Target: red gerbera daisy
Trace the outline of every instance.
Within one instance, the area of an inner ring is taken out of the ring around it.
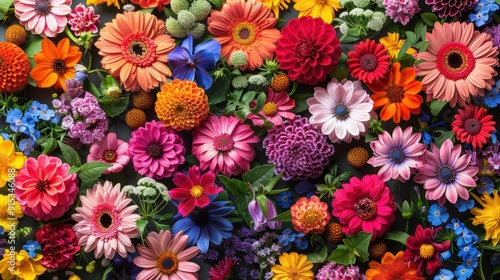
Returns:
[[[463,109],[459,109],[457,114],[453,117],[456,119],[452,122],[452,131],[456,134],[456,138],[463,143],[472,144],[473,148],[477,148],[481,149],[490,137],[491,133],[495,132],[495,126],[496,122],[492,120],[493,116],[491,115],[487,115],[487,110],[484,108],[469,104]]]
[[[348,52],[348,61],[347,59],[348,70],[353,78],[357,78],[365,83],[375,83],[385,76],[389,69],[391,58],[387,50],[383,44],[377,43],[373,40],[368,39],[354,46],[354,50]]]
[[[236,261],[229,257],[226,257],[218,262],[215,266],[216,267],[211,267],[209,271],[209,275],[212,276],[207,280],[223,280],[227,279],[231,276],[231,272],[233,268],[236,263]]]

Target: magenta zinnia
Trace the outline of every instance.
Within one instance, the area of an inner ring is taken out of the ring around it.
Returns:
[[[120,191],[120,184],[113,185],[110,181],[105,181],[104,184],[98,183],[92,188],[87,190],[85,195],[81,195],[80,198],[82,205],[76,209],[76,213],[72,215],[72,219],[77,223],[72,227],[76,234],[80,239],[78,244],[85,247],[85,252],[94,251],[94,257],[99,258],[104,255],[108,259],[113,259],[116,253],[125,259],[127,256],[127,252],[135,252],[135,248],[130,239],[139,236],[139,231],[136,225],[136,221],[141,218],[139,214],[133,213],[138,207],[135,205],[128,206],[133,199],[128,198],[125,193]]]
[[[495,127],[496,122],[493,119],[493,115],[488,115],[486,109],[471,104],[467,104],[464,109],[458,109],[458,113],[454,115],[454,120],[452,123],[452,130],[455,134],[458,140],[464,143],[472,144],[472,147],[481,149],[487,142],[491,134],[496,130]]]
[[[112,166],[102,173],[106,174],[111,173],[116,173],[120,171],[127,165],[130,160],[128,153],[129,146],[127,142],[124,141],[117,138],[116,133],[110,132],[100,141],[94,142],[90,148],[89,156],[88,154],[87,158],[87,162],[99,161],[105,163],[112,164]]]
[[[352,177],[349,182],[342,184],[342,188],[335,191],[332,203],[333,209],[333,216],[337,217],[342,225],[342,231],[348,235],[353,235],[361,231],[372,233],[371,241],[381,236],[388,230],[395,219],[396,206],[393,201],[394,197],[387,184],[376,175],[365,175],[361,180],[356,177]]]

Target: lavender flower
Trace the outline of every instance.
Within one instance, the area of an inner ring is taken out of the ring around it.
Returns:
[[[484,28],[484,32],[490,35],[494,46],[500,48],[500,24],[496,24],[498,25],[494,25]]]

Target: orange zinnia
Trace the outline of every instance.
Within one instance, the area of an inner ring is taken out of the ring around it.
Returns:
[[[391,70],[382,80],[376,83],[367,84],[367,86],[374,94],[370,96],[374,103],[373,109],[377,109],[383,107],[380,113],[380,116],[383,121],[387,121],[392,117],[394,123],[399,123],[401,118],[406,121],[410,119],[410,114],[420,114],[420,106],[423,101],[423,97],[418,94],[422,88],[422,82],[415,80],[416,72],[414,68],[406,68],[400,71],[400,63],[397,62],[392,65]]]
[[[369,280],[398,279],[405,280],[423,280],[426,278],[417,276],[417,264],[413,262],[404,262],[404,251],[399,251],[395,256],[390,252],[386,252],[382,258],[380,263],[373,261],[369,261],[369,268],[366,272],[366,279]]]
[[[41,48],[41,52],[34,55],[34,59],[37,65],[32,70],[30,73],[31,78],[35,80],[38,87],[44,88],[48,88],[52,86],[56,89],[66,88],[65,84],[65,80],[73,78],[76,71],[73,66],[80,62],[82,54],[77,46],[70,46],[70,42],[68,38],[65,38],[60,41],[57,46],[49,39],[45,38],[42,42]]]

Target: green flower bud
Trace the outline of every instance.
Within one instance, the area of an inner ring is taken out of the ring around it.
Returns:
[[[253,75],[248,78],[248,82],[253,85],[260,86],[267,86],[269,83],[266,77],[265,77],[261,75]]]
[[[97,35],[90,32],[82,32],[78,38],[77,39],[77,44],[81,46],[83,46],[87,49],[90,49],[93,43],[93,37],[94,37]]]
[[[402,205],[402,209],[401,210],[403,218],[408,219],[412,218],[413,214],[413,205],[409,206],[411,205],[405,200]]]
[[[248,83],[248,79],[244,76],[237,76],[232,80],[232,84],[235,89],[242,89],[247,87]]]
[[[171,17],[166,20],[166,28],[168,33],[174,37],[179,38],[183,38],[187,36],[187,34],[185,30],[179,23],[177,20],[177,19]]]
[[[224,77],[225,75],[224,69],[217,69],[219,70],[215,70],[212,75],[213,75],[215,79]]]
[[[245,65],[247,62],[247,57],[246,53],[241,50],[237,50],[237,51],[232,52],[230,56],[230,61],[233,66],[238,67]]]
[[[185,0],[172,0],[170,3],[170,7],[175,14],[177,14],[182,10],[188,10],[189,8],[189,2]]]
[[[93,273],[95,270],[95,260],[91,261],[86,267],[87,268],[85,268],[88,273]]]
[[[205,0],[195,0],[191,5],[189,9],[195,17],[197,21],[203,21],[208,15],[212,9],[212,8],[209,2]]]
[[[382,126],[382,122],[380,120],[376,119],[371,119],[368,124],[368,128],[373,131],[378,132],[383,132]]]
[[[190,30],[194,25],[196,21],[195,17],[190,11],[186,10],[182,10],[178,13],[177,18],[177,19],[180,25],[186,30]]]
[[[104,257],[101,261],[101,266],[104,267],[108,267],[111,263],[111,261],[109,259],[105,258]]]
[[[198,39],[199,38],[204,34],[206,27],[204,24],[200,23],[195,23],[193,28],[189,31],[189,35],[190,33],[194,39]]]

